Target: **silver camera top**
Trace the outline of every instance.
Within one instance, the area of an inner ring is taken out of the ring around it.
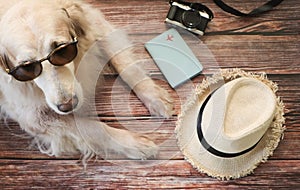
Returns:
[[[213,14],[210,10],[210,9],[203,5],[199,3],[192,3],[181,1],[170,1],[171,6],[166,19],[165,22],[170,23],[200,35],[203,35],[207,25],[209,21],[213,18]]]

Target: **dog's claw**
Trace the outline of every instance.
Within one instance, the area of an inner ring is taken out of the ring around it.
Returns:
[[[158,147],[154,142],[143,136],[137,136],[136,138],[135,136],[136,143],[134,147],[132,148],[128,148],[126,151],[126,155],[130,158],[134,159],[138,159],[145,160],[149,158],[155,158],[158,152]]]
[[[120,152],[126,156],[127,157],[133,159],[145,160],[149,158],[155,158],[158,153],[159,148],[158,147],[155,143],[145,136],[141,134],[131,132],[126,130],[114,129],[110,128],[110,136],[112,137],[111,142],[112,147],[108,147],[110,148],[114,147],[116,152]],[[114,131],[113,133],[111,132]]]

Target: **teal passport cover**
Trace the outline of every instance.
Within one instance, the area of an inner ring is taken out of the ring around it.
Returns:
[[[172,28],[151,40],[145,44],[145,47],[150,54],[161,71],[171,86],[174,88],[193,77],[201,72],[203,68],[198,59],[197,59],[192,51],[185,42],[181,36],[176,30]]]

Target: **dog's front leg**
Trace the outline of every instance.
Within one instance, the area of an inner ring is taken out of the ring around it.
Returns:
[[[124,155],[129,158],[134,159],[146,159],[151,157],[155,157],[158,151],[158,147],[144,135],[135,133],[125,130],[110,127],[104,123],[88,118],[81,117],[75,115],[75,117],[64,117],[57,120],[40,121],[37,128],[33,128],[32,123],[29,125],[21,125],[25,130],[35,137],[36,142],[41,152],[45,153],[52,156],[73,155],[79,152],[83,155],[84,159],[87,159],[94,156],[99,156],[105,158],[109,158],[110,152],[113,152]],[[43,130],[41,130],[41,123],[43,126]]]
[[[154,143],[145,136],[141,134],[134,133],[127,130],[119,129],[111,127],[102,122],[86,119],[88,118],[78,118],[80,119],[75,119],[76,127],[82,139],[84,140],[86,145],[96,154],[100,154],[104,151],[107,155],[107,151],[112,151],[123,154],[129,158],[134,159],[144,159],[157,156],[158,147]]]
[[[135,93],[139,98],[145,105],[147,107],[151,114],[156,115],[167,117],[167,118],[171,116],[173,112],[173,103],[172,99],[167,91],[156,84],[137,63],[133,57],[134,55],[130,53],[130,50],[127,50],[118,54],[112,58],[112,63],[120,75],[123,80],[132,88]]]
[[[105,37],[101,40],[102,47],[107,53],[110,58],[112,64],[121,77],[131,88],[149,110],[151,114],[156,115],[167,117],[167,118],[171,116],[173,112],[173,101],[168,92],[164,89],[158,86],[147,74],[138,64],[138,60],[133,52],[131,45],[125,33],[117,30],[113,32],[109,35]]]

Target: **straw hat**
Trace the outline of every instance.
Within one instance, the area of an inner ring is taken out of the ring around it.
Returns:
[[[197,87],[193,96],[182,108],[182,113],[178,116],[178,120],[175,132],[177,137],[179,146],[186,159],[198,170],[216,178],[225,179],[233,179],[245,176],[253,172],[259,163],[266,161],[276,148],[283,134],[284,129],[283,104],[275,94],[277,87],[274,83],[266,78],[265,74],[258,74],[248,73],[238,69],[231,70],[222,70],[213,76],[206,79]]]

